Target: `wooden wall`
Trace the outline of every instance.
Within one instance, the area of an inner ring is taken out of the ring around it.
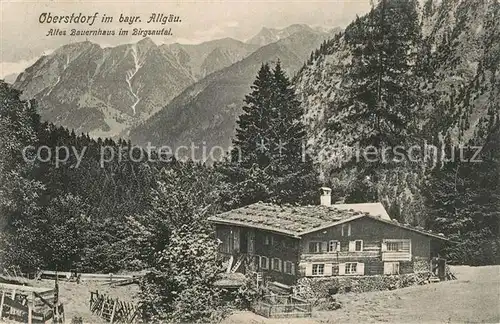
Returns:
[[[247,254],[258,257],[267,257],[269,261],[269,269],[262,269],[259,264],[254,270],[261,272],[267,279],[289,284],[293,284],[298,276],[306,276],[306,267],[310,268],[312,263],[323,263],[329,267],[333,265],[342,264],[349,262],[363,263],[364,275],[375,275],[384,273],[384,263],[382,259],[382,243],[384,239],[402,239],[411,240],[411,258],[399,262],[399,270],[401,274],[414,272],[425,268],[427,260],[431,258],[431,238],[427,236],[389,224],[378,221],[368,217],[364,217],[350,222],[350,231],[345,226],[343,233],[341,224],[327,229],[304,235],[301,239],[291,237],[273,232],[252,228],[224,225],[216,225],[217,237],[228,245],[233,255]],[[324,249],[330,240],[336,240],[340,242],[340,251],[333,252],[309,253],[309,242],[323,242]],[[349,241],[363,240],[363,250],[359,252],[349,251]],[[285,261],[293,262],[295,275],[285,273]],[[280,271],[272,270],[272,258],[279,258],[281,262]],[[251,236],[253,243],[253,248],[249,248],[248,241]]]
[[[382,243],[384,239],[407,239],[411,240],[411,260],[400,261],[400,273],[409,273],[413,272],[413,265],[416,258],[420,260],[424,259],[426,260],[430,259],[430,246],[431,238],[424,235],[366,217],[350,221],[350,232],[346,224],[342,232],[342,224],[323,230],[304,235],[301,241],[300,248],[301,254],[299,268],[301,274],[305,276],[305,269],[307,264],[314,263],[319,263],[332,264],[350,262],[357,262],[364,263],[364,275],[384,274],[384,263],[382,260]],[[309,253],[309,243],[314,242],[328,242],[332,240],[340,241],[340,252],[335,252]],[[363,250],[360,252],[349,252],[349,241],[363,240]]]
[[[295,275],[298,271],[299,239],[264,230],[242,227],[216,224],[216,236],[223,242],[233,242],[232,254],[236,257],[241,254],[246,254],[261,257],[263,256],[268,258],[268,269],[261,269],[260,264],[252,270],[260,272],[269,280],[276,281],[287,284],[294,284],[297,276],[292,274],[285,273],[285,261],[289,261],[293,263],[293,268]],[[272,270],[272,258],[279,258],[281,263],[280,267],[280,271]],[[248,249],[248,241],[251,236],[253,239],[253,251]],[[243,272],[245,267],[241,267],[238,271]]]

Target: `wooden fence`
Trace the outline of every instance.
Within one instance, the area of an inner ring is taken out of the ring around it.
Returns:
[[[269,295],[255,302],[252,306],[252,311],[260,315],[270,318],[283,318],[306,317],[312,317],[312,304],[299,298],[292,296]]]
[[[91,292],[90,299],[90,308],[91,312],[99,316],[108,322],[113,323],[135,323],[139,310],[137,306],[131,303],[123,302],[116,298],[114,299],[102,294],[97,291],[95,292]]]
[[[64,310],[63,305],[54,301],[55,295],[55,289],[32,287],[20,285],[8,284],[0,284],[0,320],[4,318],[31,324],[34,323],[44,323],[51,319],[55,322],[64,322]]]
[[[127,275],[108,273],[110,274],[90,273],[82,273],[74,271],[63,271],[43,270],[39,270],[36,275],[36,280],[43,279],[57,279],[55,278],[71,281],[76,281],[77,279],[81,281],[99,281],[111,283],[114,282],[120,282],[139,280],[140,276]]]

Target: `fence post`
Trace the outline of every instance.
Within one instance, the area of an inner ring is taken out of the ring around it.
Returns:
[[[29,297],[28,304],[28,324],[32,324],[32,315],[34,303],[34,295],[32,292]]]
[[[13,289],[11,294],[11,298],[14,302],[15,301],[16,291],[16,289]],[[13,312],[13,308],[11,306],[9,309],[9,314],[10,316]]]
[[[114,318],[115,314],[116,307],[117,303],[117,300],[115,300],[113,306],[111,317],[110,319],[110,323],[113,323]]]
[[[104,295],[102,299],[103,301],[99,315],[102,316],[104,308],[106,303],[106,299],[104,297]]]
[[[2,295],[0,303],[0,321],[2,317],[2,316],[4,301],[5,297],[5,293],[3,290]]]

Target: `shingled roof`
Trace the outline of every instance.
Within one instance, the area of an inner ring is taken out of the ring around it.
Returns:
[[[261,202],[229,211],[210,218],[209,220],[216,223],[223,223],[258,228],[281,233],[293,236],[298,236],[302,233],[337,223],[349,219],[364,216],[365,214],[359,211],[338,209],[333,206],[321,206],[323,205],[307,206],[277,205]]]
[[[334,205],[330,206],[317,205],[309,206],[278,205],[259,202],[210,217],[209,220],[214,223],[240,226],[260,229],[296,237],[300,237],[301,235],[344,223],[363,217],[370,217],[374,219],[428,236],[446,240],[442,234],[433,233],[418,227],[413,227],[407,224],[401,224],[394,220],[391,220],[379,214],[375,215],[353,209],[347,209],[348,205],[342,205],[340,209]],[[355,203],[352,207],[356,207]]]

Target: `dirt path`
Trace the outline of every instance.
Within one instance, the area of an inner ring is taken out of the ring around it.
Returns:
[[[338,299],[342,302],[343,306],[340,310],[328,312],[315,312],[311,319],[273,320],[267,319],[249,312],[239,312],[226,319],[223,323],[295,323],[299,324],[318,323],[358,323],[377,322],[400,323],[500,323],[500,266],[474,267],[459,266],[453,268],[459,280],[406,288],[393,291],[372,292],[368,293],[339,295]]]

